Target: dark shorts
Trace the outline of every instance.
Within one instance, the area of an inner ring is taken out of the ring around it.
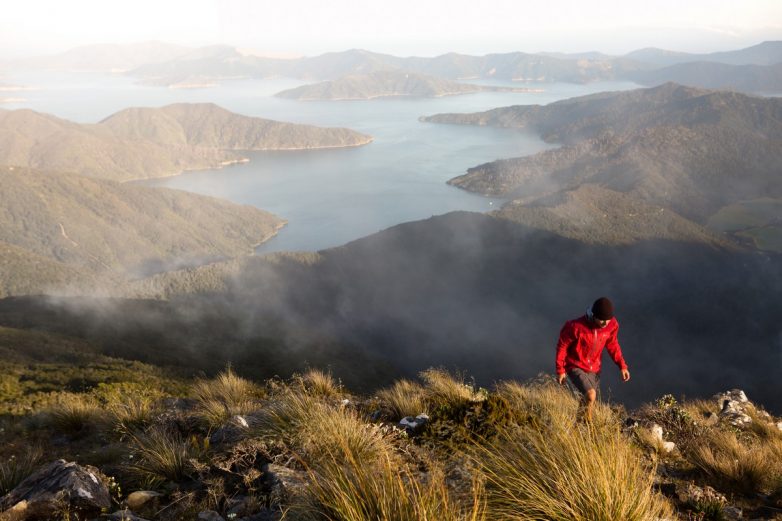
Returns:
[[[599,373],[590,373],[578,368],[573,368],[567,372],[569,379],[578,390],[578,391],[585,395],[588,390],[593,389],[596,391],[599,389],[599,385],[600,377]]]

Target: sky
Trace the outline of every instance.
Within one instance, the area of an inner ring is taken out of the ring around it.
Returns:
[[[81,0],[6,0],[0,15],[0,57],[17,57],[63,51],[76,46],[97,43],[131,43],[154,40],[193,46],[222,43],[274,54],[307,55],[358,48],[404,56],[432,56],[452,51],[473,54],[516,51],[533,52],[545,51],[574,52],[595,50],[616,55],[651,46],[680,51],[703,52],[737,49],[772,39],[782,39],[782,0],[609,0],[605,1],[563,0],[394,0],[137,0],[131,1]]]

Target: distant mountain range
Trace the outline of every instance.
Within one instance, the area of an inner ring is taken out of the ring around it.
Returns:
[[[488,86],[459,83],[432,76],[398,70],[391,70],[349,75],[338,79],[294,88],[277,93],[278,97],[301,100],[362,100],[386,97],[440,97],[487,91],[517,92],[526,92],[531,89]]]
[[[131,46],[99,45],[77,48],[60,55],[10,63],[7,67],[57,68],[83,70],[122,70],[148,84],[177,87],[208,86],[227,79],[288,77],[306,80],[334,80],[349,75],[361,75],[391,70],[423,74],[451,80],[478,78],[541,83],[558,81],[580,83],[610,80],[629,80],[651,85],[672,81],[703,88],[728,88],[752,92],[782,92],[778,69],[768,71],[764,68],[782,63],[782,41],[769,41],[740,50],[703,54],[682,53],[654,48],[641,49],[622,56],[612,56],[596,52],[572,53],[527,53],[517,52],[474,56],[452,53],[430,58],[420,57],[399,57],[357,49],[295,59],[271,58],[248,53],[227,45],[217,45],[190,49],[153,42]],[[704,67],[704,63],[721,64],[725,66],[755,66],[742,68],[722,67]]]
[[[176,174],[189,169],[203,169],[241,160],[240,150],[283,150],[355,146],[370,143],[371,137],[347,129],[318,127],[286,123],[234,114],[213,104],[177,104],[159,108],[134,108],[121,111],[96,124],[79,124],[26,109],[11,111],[0,110],[0,164],[21,166],[49,170],[77,172],[82,175],[123,181],[132,179],[149,178]]]
[[[473,114],[447,114],[424,119],[430,122],[488,125],[527,129],[542,135],[546,140],[566,144],[560,148],[521,158],[500,160],[472,168],[465,174],[448,182],[474,192],[527,200],[561,190],[573,190],[585,184],[593,184],[622,193],[644,203],[669,209],[704,226],[710,217],[725,206],[762,197],[782,198],[782,145],[782,99],[752,97],[736,93],[700,90],[671,84],[653,88],[615,93],[605,93],[566,100],[545,106],[516,106]],[[774,225],[770,215],[768,225]]]

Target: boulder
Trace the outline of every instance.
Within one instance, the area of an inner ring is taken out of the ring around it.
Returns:
[[[0,510],[13,509],[17,514],[16,519],[52,519],[64,511],[82,514],[86,517],[95,516],[112,506],[106,478],[96,468],[89,466],[82,467],[76,463],[57,460],[35,472],[0,500]]]
[[[399,422],[398,427],[405,430],[409,434],[415,434],[420,432],[429,420],[429,416],[425,414],[420,414],[415,417],[409,416],[404,418]]]
[[[306,494],[307,484],[307,476],[306,472],[294,470],[283,466],[269,463],[263,467],[263,479],[264,487],[268,491],[270,506],[276,508],[286,506],[293,498],[300,497]]]
[[[131,510],[126,509],[117,511],[112,514],[103,516],[100,518],[101,520],[118,521],[149,521],[146,519],[135,515]]]
[[[242,439],[242,438],[246,433],[250,425],[246,417],[240,415],[236,415],[229,420],[226,424],[222,426],[212,433],[209,440],[211,444],[230,443],[234,443]]]
[[[129,510],[138,512],[145,508],[152,506],[153,508],[159,502],[158,498],[163,495],[154,491],[136,491],[130,494],[129,494],[125,501],[125,504]]]
[[[650,430],[654,438],[660,445],[665,452],[668,453],[672,452],[676,447],[675,443],[669,441],[665,441],[663,435],[663,427],[655,423],[652,426]]]
[[[720,410],[720,418],[726,420],[732,425],[739,427],[744,426],[752,422],[751,418],[747,412],[748,408],[752,406],[745,393],[739,389],[734,389],[729,391],[715,395],[712,399],[716,400]]]
[[[225,521],[224,518],[214,511],[209,510],[200,512],[197,516],[197,521]]]

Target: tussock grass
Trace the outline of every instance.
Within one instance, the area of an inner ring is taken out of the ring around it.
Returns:
[[[199,380],[193,385],[192,392],[198,403],[199,417],[210,427],[220,426],[233,416],[248,414],[257,408],[257,400],[261,394],[260,389],[250,381],[236,375],[229,367],[212,380]]]
[[[154,418],[156,411],[155,402],[153,398],[149,396],[139,395],[134,396],[128,396],[108,404],[107,408],[112,424],[113,430],[123,436],[129,432],[142,430],[150,425]]]
[[[31,447],[22,454],[17,456],[15,455],[8,458],[4,461],[0,461],[0,497],[4,496],[35,471],[41,461],[44,452],[38,447]]]
[[[617,421],[605,405],[596,406],[593,423],[587,425],[575,424],[578,401],[563,388],[553,383],[526,387],[513,383],[505,383],[499,390],[519,411],[520,423],[501,429],[495,438],[474,444],[469,452],[486,478],[489,509],[496,518],[519,520],[561,519],[599,521],[644,521],[670,515],[671,506],[652,490],[655,468],[641,463],[640,453],[619,430]]]
[[[54,403],[43,412],[43,420],[44,424],[59,431],[73,435],[83,433],[92,429],[96,429],[105,423],[105,416],[104,412],[93,398],[87,395],[70,393],[60,393]]]
[[[344,392],[342,385],[330,373],[317,369],[311,369],[295,379],[301,388],[309,394],[326,398],[334,398],[342,396]]]
[[[197,460],[205,450],[196,439],[185,439],[178,433],[159,427],[153,427],[145,432],[132,434],[130,446],[135,462],[129,466],[129,470],[139,483],[152,487],[167,481],[180,482],[189,478],[194,470],[191,460]]]
[[[441,368],[431,368],[424,371],[419,374],[420,378],[425,382],[426,398],[429,403],[435,408],[448,407],[448,408],[475,401],[479,401],[485,398],[485,395],[475,391],[472,385],[465,383],[463,376],[459,375],[453,375]]]
[[[399,463],[389,457],[382,457],[373,464],[354,458],[346,447],[335,447],[334,452],[330,452],[327,461],[322,461],[319,467],[310,471],[311,482],[310,491],[311,503],[295,510],[303,510],[309,519],[322,519],[336,521],[482,521],[488,518],[482,487],[479,481],[474,481],[472,497],[463,502],[453,498],[446,485],[443,472],[433,467],[423,480],[406,467],[399,467]]]
[[[425,389],[419,384],[406,379],[402,379],[395,382],[391,387],[380,390],[377,394],[380,399],[388,405],[397,420],[409,416],[416,416],[422,413],[428,413],[428,408],[426,402]]]
[[[696,447],[688,454],[690,461],[724,489],[747,495],[777,489],[782,479],[782,439],[759,441],[755,440],[740,440],[734,431],[714,429],[708,433],[700,446]]]

